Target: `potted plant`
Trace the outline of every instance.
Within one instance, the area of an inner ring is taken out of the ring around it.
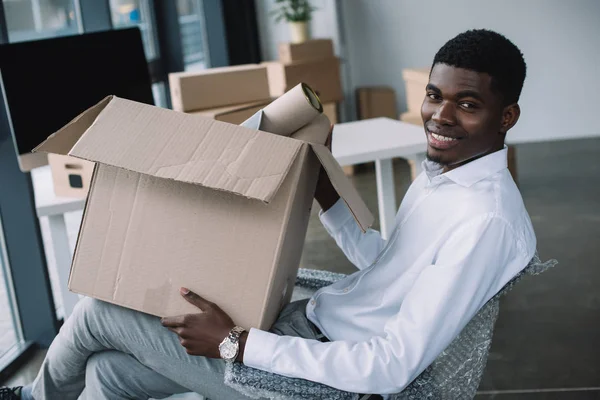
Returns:
[[[278,6],[278,8],[272,11],[276,21],[279,22],[283,20],[287,21],[290,27],[291,39],[293,43],[300,43],[306,41],[308,38],[308,22],[311,18],[311,14],[316,8],[311,6],[309,0],[276,0],[275,2]]]

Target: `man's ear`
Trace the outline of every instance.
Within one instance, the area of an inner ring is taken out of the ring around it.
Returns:
[[[516,103],[514,103],[505,107],[503,111],[500,133],[504,135],[516,124],[520,116],[520,106]]]

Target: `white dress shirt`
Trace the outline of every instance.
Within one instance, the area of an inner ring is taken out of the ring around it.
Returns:
[[[424,170],[411,185],[397,213],[395,229],[386,243],[374,229],[363,234],[342,200],[320,216],[322,223],[348,258],[360,270],[346,278],[315,293],[307,307],[307,316],[332,342],[326,342],[281,336],[254,329],[250,330],[244,354],[245,365],[281,375],[312,380],[349,392],[388,394],[400,392],[426,368],[445,349],[483,305],[513,277],[526,266],[535,253],[536,243],[534,232],[520,193],[507,168],[507,148],[468,163],[447,173],[437,164],[425,160]]]

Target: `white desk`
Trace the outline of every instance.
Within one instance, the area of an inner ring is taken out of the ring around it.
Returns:
[[[85,199],[81,199],[56,197],[54,193],[53,183],[49,166],[46,166],[34,169],[31,173],[34,190],[37,214],[38,218],[44,217],[48,217],[50,232],[50,236],[54,252],[57,272],[63,301],[64,315],[65,318],[70,315],[75,305],[80,297],[68,290],[68,283],[72,254],[69,244],[68,235],[65,219],[65,214],[74,211],[83,210],[85,203]]]
[[[395,186],[392,165],[392,158],[403,158],[415,161],[415,165],[419,170],[426,151],[426,140],[422,127],[387,118],[372,119],[335,125],[332,146],[334,156],[342,166],[375,161],[377,189],[381,231],[384,238],[388,237],[393,228],[396,211]],[[55,197],[50,168],[46,166],[32,170],[32,175],[37,213],[38,217],[48,217],[51,237],[64,307],[65,318],[70,315],[80,297],[70,292],[67,287],[72,256],[65,219],[65,213],[82,210],[85,204],[85,199]]]
[[[334,125],[332,144],[333,155],[342,166],[358,164],[368,162],[375,162],[377,190],[381,234],[385,238],[389,237],[394,226],[395,216],[397,211],[392,162],[392,158],[401,158],[413,160],[417,175],[420,171],[422,162],[425,158],[427,143],[423,128],[415,125],[387,118],[377,118],[339,124]]]

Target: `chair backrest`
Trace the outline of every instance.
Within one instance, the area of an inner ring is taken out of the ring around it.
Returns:
[[[483,375],[491,345],[494,328],[499,312],[499,298],[508,292],[526,275],[537,275],[556,265],[557,261],[552,260],[542,263],[537,253],[525,268],[499,291],[496,295],[485,304],[446,349],[435,359],[433,363],[406,388],[401,392],[391,397],[395,400],[448,399],[469,399],[474,397]]]

